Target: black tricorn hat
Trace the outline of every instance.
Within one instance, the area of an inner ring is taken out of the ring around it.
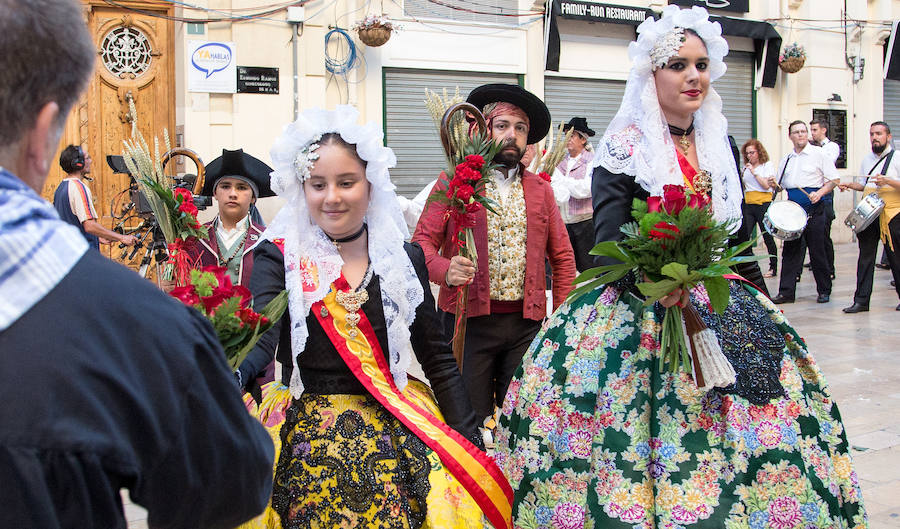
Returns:
[[[567,131],[571,128],[574,128],[574,130],[583,134],[584,135],[591,137],[595,135],[595,131],[589,128],[585,117],[572,117],[568,123],[563,126],[563,132]]]
[[[495,83],[480,86],[472,90],[466,101],[483,111],[484,107],[490,103],[503,102],[511,103],[523,110],[528,117],[530,122],[527,143],[531,144],[536,143],[545,137],[550,128],[551,118],[549,110],[543,101],[532,93],[517,85],[512,84]]]
[[[205,168],[206,170],[204,184],[200,194],[204,196],[213,196],[216,183],[219,179],[226,177],[238,178],[247,181],[254,189],[255,198],[271,197],[275,195],[270,186],[270,175],[272,168],[260,160],[248,154],[244,153],[242,149],[232,150],[223,149],[222,155],[209,163]]]

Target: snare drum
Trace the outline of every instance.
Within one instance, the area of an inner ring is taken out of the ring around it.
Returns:
[[[807,223],[808,217],[807,213],[801,206],[794,202],[790,201],[780,201],[771,203],[763,219],[763,225],[768,232],[780,240],[789,241],[799,239]]]
[[[851,228],[855,233],[859,233],[868,227],[881,213],[885,206],[884,200],[874,193],[865,196],[850,213],[844,221],[845,225]]]

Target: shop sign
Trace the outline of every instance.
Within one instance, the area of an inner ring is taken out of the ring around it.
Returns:
[[[189,41],[188,51],[189,73],[189,90],[195,92],[226,93],[235,93],[237,77],[235,57],[235,46],[233,42]]]
[[[749,12],[749,0],[670,0],[669,4],[684,6],[688,7],[693,6],[703,7],[709,9],[718,9],[726,11],[744,13]]]
[[[237,66],[237,93],[279,94],[279,81],[278,68]]]
[[[652,16],[651,10],[646,8],[601,4],[576,0],[560,0],[559,5],[559,16],[568,19],[585,20],[595,22],[613,23],[639,25],[647,18]]]

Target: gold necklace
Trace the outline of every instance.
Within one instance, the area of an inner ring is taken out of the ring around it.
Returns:
[[[347,312],[345,319],[348,327],[347,333],[351,338],[355,338],[358,334],[357,326],[362,317],[358,313],[363,304],[367,303],[369,296],[366,287],[368,284],[372,273],[371,264],[368,265],[363,280],[356,290],[350,290],[346,291],[338,290],[335,294],[335,301],[343,307]]]
[[[687,136],[691,134],[694,130],[693,121],[687,129],[681,129],[681,128],[670,124],[668,125],[669,131],[672,136],[682,136],[678,141],[684,154],[686,155],[691,145],[691,141],[687,139]]]

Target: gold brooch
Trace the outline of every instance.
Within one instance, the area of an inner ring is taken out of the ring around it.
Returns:
[[[368,299],[368,294],[366,290],[361,290],[356,292],[344,291],[337,291],[335,299],[337,303],[344,307],[347,312],[346,320],[348,328],[348,334],[352,339],[358,335],[357,326],[362,317],[357,313],[361,307]]]
[[[712,189],[712,180],[711,175],[708,171],[704,170],[700,170],[694,177],[693,182],[694,187],[697,192],[709,195]]]

